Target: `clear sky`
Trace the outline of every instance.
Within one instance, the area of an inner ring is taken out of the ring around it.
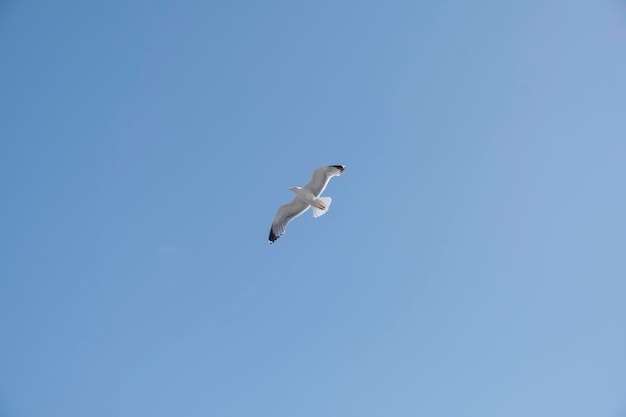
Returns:
[[[0,417],[272,416],[626,417],[626,5],[617,0],[339,1],[12,1],[0,5]],[[266,240],[276,208],[294,197],[287,187],[306,184],[314,168],[329,164],[346,164],[345,174],[332,180],[324,194],[334,198],[328,214],[316,220],[307,212],[271,247]]]

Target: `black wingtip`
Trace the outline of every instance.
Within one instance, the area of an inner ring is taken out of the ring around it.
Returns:
[[[270,230],[269,237],[269,243],[271,244],[275,242],[278,238],[280,236],[276,236],[273,231],[274,230]]]

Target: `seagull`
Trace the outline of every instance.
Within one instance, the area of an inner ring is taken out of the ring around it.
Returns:
[[[296,194],[294,200],[287,204],[281,206],[278,210],[272,223],[269,235],[269,243],[271,244],[279,238],[285,231],[287,225],[291,221],[302,214],[310,208],[312,208],[313,216],[316,218],[326,213],[331,205],[332,197],[319,197],[332,177],[341,175],[345,168],[345,165],[331,165],[318,168],[313,172],[312,180],[304,187],[289,187],[288,189]]]

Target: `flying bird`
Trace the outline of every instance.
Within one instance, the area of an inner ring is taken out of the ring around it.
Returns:
[[[332,177],[341,175],[345,168],[345,165],[332,165],[318,168],[313,173],[312,180],[304,187],[288,187],[297,195],[292,202],[281,206],[278,210],[272,223],[269,235],[269,243],[271,244],[279,238],[284,233],[288,223],[311,208],[313,216],[316,218],[326,213],[330,206],[332,201],[331,197],[320,197]]]

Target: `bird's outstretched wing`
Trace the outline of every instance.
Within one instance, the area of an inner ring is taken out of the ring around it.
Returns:
[[[313,193],[315,197],[319,197],[326,187],[330,179],[335,176],[339,176],[344,171],[345,167],[344,165],[332,165],[318,168],[314,172],[312,178],[308,184],[304,187]]]
[[[269,235],[270,244],[279,238],[285,231],[287,224],[292,220],[304,213],[310,206],[296,197],[294,200],[287,204],[281,206],[278,210],[272,223]]]

